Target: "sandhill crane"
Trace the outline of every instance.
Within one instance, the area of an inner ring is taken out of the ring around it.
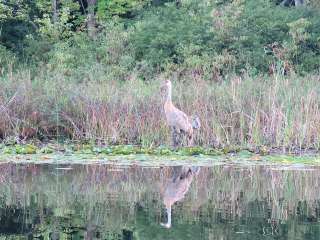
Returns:
[[[190,186],[194,176],[198,174],[200,169],[199,167],[182,167],[182,168],[179,174],[171,179],[165,188],[165,190],[163,194],[163,201],[166,207],[167,215],[167,223],[161,223],[161,225],[167,228],[171,228],[171,215],[172,205],[176,202],[182,200],[189,189]]]
[[[176,147],[178,143],[178,134],[182,133],[187,135],[188,142],[188,146],[191,146],[193,143],[193,134],[194,134],[193,130],[195,129],[199,129],[201,125],[200,120],[198,116],[189,116],[187,115],[176,107],[174,105],[172,102],[172,84],[170,80],[166,80],[164,84],[163,83],[162,88],[166,88],[167,92],[166,100],[165,101],[164,108],[166,119],[168,125],[171,129],[172,135],[173,146]]]

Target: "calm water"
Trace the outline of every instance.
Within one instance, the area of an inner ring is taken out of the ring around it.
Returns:
[[[120,167],[109,165],[69,165],[1,164],[0,169],[0,227],[1,239],[117,239],[125,240],[134,239],[220,239],[291,239],[320,239],[320,168],[293,166],[289,167],[225,165],[209,167],[158,167],[154,168],[133,166],[129,167]]]

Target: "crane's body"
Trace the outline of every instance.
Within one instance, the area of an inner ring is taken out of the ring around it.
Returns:
[[[165,205],[167,212],[167,223],[161,223],[161,225],[167,228],[171,228],[171,221],[172,215],[171,217],[172,206],[175,202],[180,201],[184,198],[185,195],[188,191],[192,182],[194,176],[195,176],[199,173],[200,169],[199,167],[182,167],[182,168],[179,174],[171,179],[170,180],[167,184],[163,193],[163,201]]]
[[[167,90],[167,94],[164,106],[164,110],[168,126],[171,128],[172,134],[173,144],[175,147],[178,143],[178,134],[182,133],[187,135],[188,143],[190,147],[193,143],[193,135],[194,131],[192,130],[200,128],[200,121],[198,117],[190,117],[182,111],[175,107],[173,103],[172,102],[172,85],[170,80],[167,80],[164,85],[165,86]]]
[[[177,128],[176,129],[176,131],[183,131],[191,135],[193,134],[193,129],[188,116],[183,112],[177,108],[171,103],[173,102],[166,102],[164,106],[165,115],[166,115],[167,124],[171,127]]]

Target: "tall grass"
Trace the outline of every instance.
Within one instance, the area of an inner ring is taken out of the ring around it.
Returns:
[[[158,77],[149,81],[141,81],[133,74],[123,82],[107,79],[102,70],[93,69],[88,74],[77,79],[59,72],[38,71],[34,74],[27,70],[22,70],[15,73],[10,72],[1,76],[0,101],[0,138],[5,139],[22,134],[23,129],[30,128],[34,129],[37,137],[41,139],[63,137],[73,139],[85,139],[102,140],[108,143],[119,144],[130,144],[157,145],[170,143],[169,130],[166,125],[163,110],[163,94],[159,87],[163,77]],[[320,87],[319,76],[315,75],[303,77],[293,75],[286,77],[276,75],[269,77],[251,77],[247,75],[231,77],[222,82],[206,81],[198,76],[185,75],[178,80],[173,80],[173,102],[188,114],[198,114],[202,123],[202,128],[196,134],[196,144],[200,145],[222,147],[230,145],[283,147],[288,148],[318,148],[320,132]]]

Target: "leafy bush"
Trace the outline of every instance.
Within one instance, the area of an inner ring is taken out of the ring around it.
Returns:
[[[71,0],[60,1],[58,21],[53,22],[51,5],[42,0],[35,0],[32,5],[28,0],[10,1],[11,5],[0,3],[0,18],[2,29],[0,36],[1,45],[13,51],[20,60],[29,64],[59,70],[67,75],[75,74],[75,78],[95,69],[102,69],[107,78],[125,80],[134,74],[144,79],[151,79],[159,73],[164,72],[171,74],[175,72],[197,76],[202,76],[210,80],[220,80],[229,74],[248,72],[256,75],[277,71],[283,74],[294,72],[301,74],[320,71],[320,11],[312,1],[308,1],[309,5],[297,8],[280,6],[277,0],[222,0],[202,1],[190,0],[181,1],[159,0],[143,0],[99,1],[95,10],[98,17],[97,33],[94,39],[88,37],[86,30],[86,15],[88,11],[88,1],[83,5]],[[12,6],[17,10],[16,14]]]
[[[189,5],[179,8],[178,8],[173,4],[167,4],[166,6],[152,9],[144,14],[135,24],[135,30],[132,36],[132,42],[135,52],[136,59],[139,61],[147,61],[152,67],[161,68],[165,67],[167,63],[173,63],[178,64],[182,63],[184,59],[181,53],[181,49],[192,47],[193,50],[196,50],[195,54],[200,54],[209,49],[210,39],[212,39],[213,35],[209,27],[210,22],[209,16],[209,12],[199,6]]]
[[[204,69],[211,68],[213,75],[223,75],[231,71],[241,72],[245,70],[252,70],[257,73],[268,72],[270,65],[280,63],[281,68],[285,68],[284,64],[291,64],[296,72],[306,71],[310,72],[319,70],[319,63],[318,59],[320,51],[319,45],[320,27],[319,12],[307,7],[298,9],[278,6],[273,2],[261,0],[250,0],[246,1],[235,0],[231,1],[215,1],[215,4],[202,5],[193,1],[183,2],[182,7],[176,7],[173,3],[159,8],[152,9],[141,16],[135,24],[135,30],[132,36],[132,44],[138,61],[147,62],[150,68],[163,70],[169,65],[179,65],[185,68],[192,67],[191,62],[196,62],[197,68]],[[298,37],[299,31],[303,31],[306,38],[303,45],[300,42],[295,54],[288,47],[295,44],[295,36]],[[267,49],[273,44],[279,45],[279,49],[289,53],[280,57],[271,49]],[[310,59],[302,56],[304,55],[310,56]],[[226,60],[227,56],[231,57]]]

